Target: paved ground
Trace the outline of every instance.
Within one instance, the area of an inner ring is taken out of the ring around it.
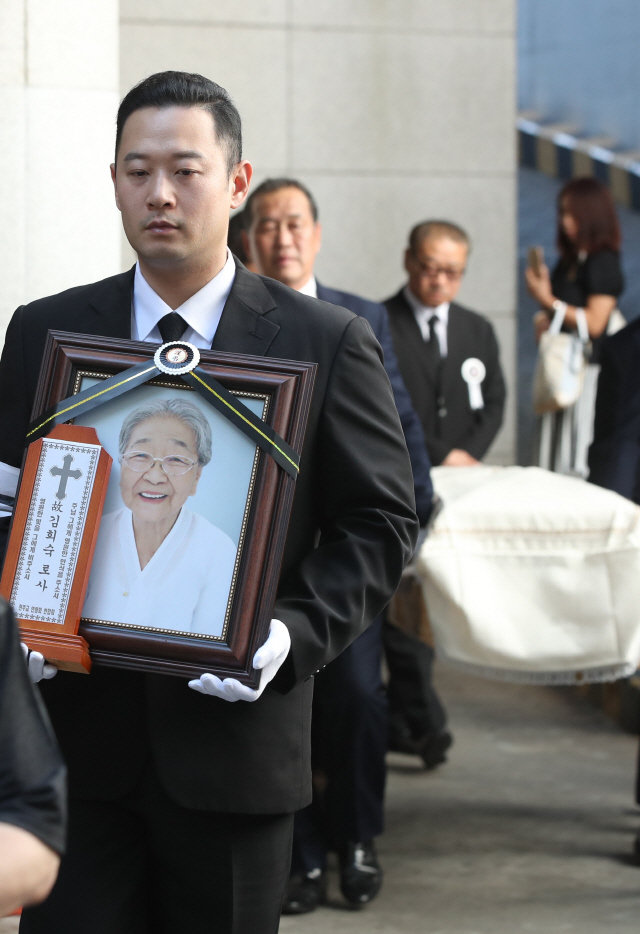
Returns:
[[[456,742],[447,765],[435,773],[425,773],[411,757],[390,756],[387,831],[378,846],[387,877],[379,900],[362,912],[347,911],[334,884],[329,905],[308,917],[282,919],[281,934],[517,934],[637,934],[640,924],[640,869],[629,864],[630,844],[640,820],[632,795],[637,741],[617,729],[598,711],[569,691],[501,685],[461,676],[449,669],[439,671],[438,680],[449,710]],[[0,934],[17,931],[16,921],[0,921]]]
[[[456,738],[448,764],[432,775],[419,770],[417,760],[397,755],[390,757],[387,830],[378,847],[387,877],[379,900],[361,913],[346,910],[334,885],[330,905],[309,916],[282,919],[281,934],[519,934],[570,934],[637,934],[640,927],[640,868],[630,865],[628,856],[635,829],[640,826],[640,813],[633,805],[633,781],[637,740],[619,731],[603,715],[568,690],[521,687],[484,682],[446,670],[438,675]]]

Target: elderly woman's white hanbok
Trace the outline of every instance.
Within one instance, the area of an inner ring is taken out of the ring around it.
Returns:
[[[218,636],[222,635],[237,550],[228,535],[201,516],[183,507],[172,529],[146,566],[141,568],[135,541],[131,510],[125,507],[102,518],[83,614],[84,618],[115,622],[130,626],[136,626]]]

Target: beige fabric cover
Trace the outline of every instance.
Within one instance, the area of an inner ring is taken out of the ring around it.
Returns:
[[[536,467],[434,468],[434,487],[446,504],[419,553],[417,564],[438,651],[450,661],[487,677],[538,683],[566,683],[613,680],[634,673],[640,660],[640,508],[617,494],[572,477],[562,476]]]

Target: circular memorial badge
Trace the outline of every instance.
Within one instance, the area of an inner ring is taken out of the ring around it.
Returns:
[[[192,371],[198,365],[200,358],[199,350],[191,343],[184,341],[172,341],[164,344],[157,350],[154,356],[154,363],[161,372],[171,375],[180,375]]]
[[[486,368],[483,362],[477,358],[469,358],[464,361],[461,370],[461,374],[468,386],[470,408],[473,410],[478,410],[484,407],[481,385],[486,375]]]
[[[463,379],[469,384],[474,384],[478,385],[483,382],[486,375],[486,369],[484,364],[479,358],[468,358],[462,365],[461,371]]]

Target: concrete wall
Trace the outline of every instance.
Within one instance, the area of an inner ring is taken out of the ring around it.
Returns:
[[[0,280],[0,344],[11,314],[18,304],[115,273],[119,265],[119,217],[114,205],[109,176],[118,88],[118,0],[88,3],[83,0],[0,0],[0,201],[3,221],[0,227],[0,255],[3,259]]]
[[[640,59],[638,52],[640,37],[640,4],[636,0],[518,0],[519,110],[535,110],[548,121],[573,123],[589,136],[604,134],[610,136],[625,148],[640,148],[640,124],[637,117],[637,97],[640,84]]]
[[[244,117],[245,155],[253,161],[258,181],[269,175],[288,173],[303,179],[318,197],[325,236],[317,273],[326,283],[381,300],[402,283],[401,256],[409,227],[430,215],[450,217],[468,228],[476,245],[460,300],[490,315],[497,327],[511,392],[507,425],[491,451],[494,462],[512,462],[515,449],[515,162],[514,141],[515,81],[513,0],[244,0],[121,0],[121,92],[146,75],[165,68],[199,71],[228,88]],[[124,264],[132,259],[128,248],[123,249]]]

